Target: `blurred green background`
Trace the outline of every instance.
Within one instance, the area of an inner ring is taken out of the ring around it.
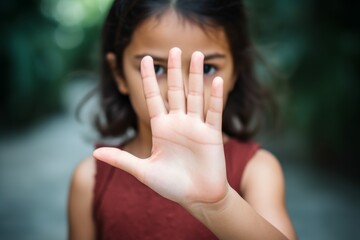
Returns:
[[[358,229],[360,209],[359,139],[360,107],[360,25],[358,19],[360,2],[327,0],[245,0],[251,25],[251,32],[257,53],[256,69],[262,83],[271,88],[279,104],[280,120],[275,131],[264,130],[258,137],[258,141],[277,155],[283,165],[286,179],[289,211],[301,239],[355,239],[360,233]],[[92,142],[82,141],[89,135],[76,131],[83,124],[76,123],[74,111],[81,99],[96,85],[99,61],[99,35],[102,23],[112,0],[1,0],[0,5],[0,61],[1,71],[0,90],[0,239],[63,239],[66,235],[66,204],[67,190],[72,170],[80,159],[89,155],[93,147]]]
[[[360,2],[345,1],[305,0],[247,0],[252,34],[258,51],[261,56],[259,63],[258,72],[262,80],[273,89],[280,104],[281,116],[281,128],[291,132],[293,137],[301,139],[309,153],[306,162],[334,169],[338,172],[359,179],[356,166],[359,158],[358,148],[359,144],[359,86],[360,82],[359,58],[360,46],[359,21],[356,21]],[[70,81],[74,81],[73,75],[83,71],[96,74],[98,69],[99,31],[111,0],[3,0],[0,4],[1,32],[1,56],[2,78],[0,85],[2,92],[0,96],[1,110],[0,127],[1,131],[19,130],[30,127],[35,122],[52,114],[63,110],[61,95],[65,85]]]
[[[250,12],[253,34],[261,53],[268,62],[275,72],[276,79],[271,83],[275,93],[279,98],[284,127],[292,132],[292,137],[302,139],[304,143],[304,150],[308,152],[307,159],[300,160],[320,167],[331,169],[339,173],[359,180],[358,168],[359,154],[359,149],[360,97],[359,91],[360,87],[360,21],[356,21],[359,9],[359,2],[348,1],[302,0],[280,0],[262,1],[247,1],[250,7]]]
[[[2,90],[1,101],[3,112],[1,119],[1,128],[16,129],[29,126],[39,119],[62,109],[60,96],[64,86],[73,72],[85,70],[90,71],[96,71],[98,60],[98,45],[100,25],[107,11],[110,0],[32,0],[28,1],[12,0],[5,0],[0,2],[1,30],[1,52],[2,80],[0,86]]]

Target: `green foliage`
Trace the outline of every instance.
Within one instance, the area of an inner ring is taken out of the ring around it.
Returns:
[[[310,150],[313,162],[319,163],[323,167],[330,167],[348,174],[358,175],[355,167],[359,158],[358,150],[360,133],[358,125],[360,121],[360,111],[359,107],[360,99],[359,91],[360,87],[360,58],[360,25],[357,19],[359,7],[359,2],[318,0],[314,1],[287,0],[253,1],[245,1],[250,9],[251,27],[256,45],[268,64],[279,73],[271,83],[275,93],[280,97],[283,114],[287,127],[293,129],[299,137],[305,138]],[[267,79],[270,71],[260,71],[260,77]]]
[[[1,102],[3,113],[0,122],[2,128],[17,128],[29,124],[48,113],[59,111],[62,107],[61,94],[65,83],[72,71],[85,70],[95,71],[98,60],[98,45],[100,26],[110,4],[110,0],[51,0],[33,1],[7,0],[2,2],[1,23],[1,62],[4,69],[2,73],[4,80],[0,82],[0,86],[2,90]]]

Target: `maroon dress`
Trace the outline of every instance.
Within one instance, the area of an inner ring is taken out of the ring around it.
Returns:
[[[96,161],[96,170],[94,194],[93,207],[94,218],[97,229],[97,239],[102,239],[106,240],[115,239],[173,239],[199,240],[204,239],[217,239],[215,235],[177,203],[173,202],[162,197],[129,174],[100,161]],[[243,171],[247,163],[253,156],[259,148],[258,144],[250,142],[245,144],[234,139],[230,139],[224,145],[228,183],[239,193],[241,179]]]

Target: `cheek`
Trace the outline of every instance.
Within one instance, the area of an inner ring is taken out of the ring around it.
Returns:
[[[127,78],[128,84],[127,83],[128,89],[128,93],[132,107],[134,110],[138,118],[144,119],[144,120],[148,118],[148,111],[147,109],[145,97],[143,92],[143,88],[141,80],[142,79],[138,76],[133,76],[133,78]]]
[[[147,110],[145,98],[143,92],[142,86],[137,87],[139,88],[131,89],[129,95],[129,96],[131,103],[132,106],[137,115],[143,114],[144,112],[147,113]]]
[[[234,74],[227,74],[229,75],[225,78],[224,79],[224,101],[226,100],[229,94],[232,90],[234,87],[236,80],[236,75]]]

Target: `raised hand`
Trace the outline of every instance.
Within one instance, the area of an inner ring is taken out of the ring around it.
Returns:
[[[152,152],[150,158],[140,159],[124,151],[114,148],[100,148],[94,151],[94,157],[130,173],[142,182],[164,197],[177,202],[187,207],[195,203],[215,203],[223,199],[227,193],[229,188],[226,175],[221,125],[223,104],[223,80],[217,76],[212,83],[208,105],[204,112],[203,54],[199,52],[193,53],[190,65],[188,88],[185,92],[182,73],[181,60],[181,52],[179,48],[174,48],[169,51],[168,66],[168,111],[166,108],[160,92],[156,77],[152,58],[148,56],[143,58],[141,66],[144,93],[149,113],[152,136]]]

